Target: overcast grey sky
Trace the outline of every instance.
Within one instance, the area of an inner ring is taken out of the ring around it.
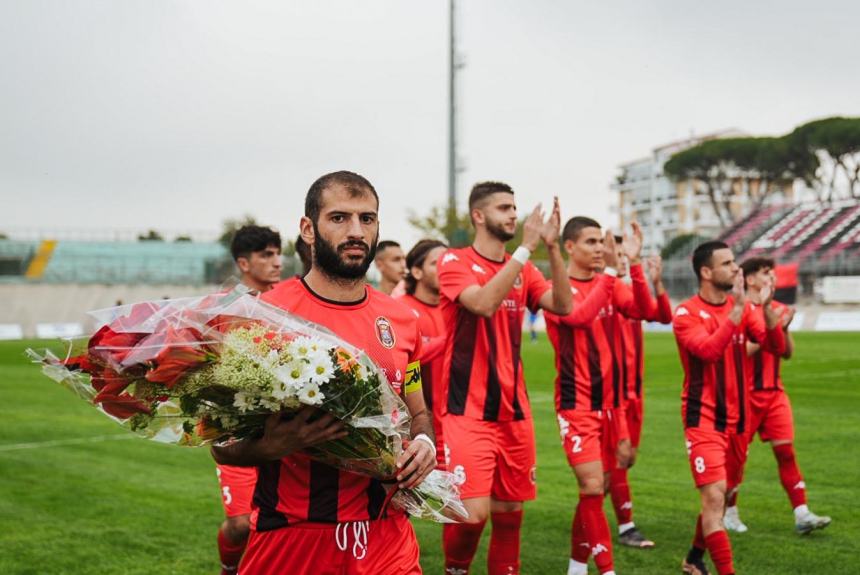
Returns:
[[[365,0],[312,1],[1,0],[0,11],[0,231],[27,228],[141,228],[217,230],[223,219],[248,213],[294,236],[305,192],[313,179],[330,170],[350,169],[368,176],[381,195],[382,236],[410,243],[418,238],[406,221],[408,210],[419,212],[446,201],[447,1]],[[467,65],[461,76],[461,200],[477,179],[502,179],[515,186],[521,211],[559,194],[565,218],[582,212],[610,222],[608,186],[619,163],[645,155],[655,146],[690,135],[735,127],[754,134],[780,134],[807,120],[830,115],[860,115],[859,3],[837,2],[723,0],[719,2],[657,1],[467,0],[461,1],[459,33]]]

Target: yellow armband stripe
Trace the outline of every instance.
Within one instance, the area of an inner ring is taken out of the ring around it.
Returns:
[[[422,384],[420,362],[416,360],[407,366],[404,388],[405,393],[408,394],[422,391]]]

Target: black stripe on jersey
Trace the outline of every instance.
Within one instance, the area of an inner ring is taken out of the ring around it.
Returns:
[[[612,381],[613,403],[614,407],[620,407],[621,392],[620,388],[619,351],[616,346],[615,333],[615,322],[612,315],[602,319],[605,333],[610,346],[612,363]]]
[[[641,322],[633,328],[635,351],[635,359],[636,363],[635,370],[635,394],[638,399],[642,394],[642,362],[643,340]]]
[[[689,371],[689,380],[687,397],[685,415],[685,427],[698,427],[700,422],[704,384],[704,365],[702,361],[688,352],[687,352]]]
[[[497,347],[494,329],[491,318],[481,318],[481,321],[485,322],[487,341],[488,342],[486,393],[484,403],[482,420],[487,421],[497,421],[501,406],[502,392],[497,369],[497,360],[496,351]]]
[[[727,424],[726,382],[725,379],[725,361],[722,357],[715,365],[716,376],[715,403],[715,429],[721,432],[725,431]]]
[[[764,388],[763,373],[763,359],[762,355],[763,353],[760,349],[753,357],[754,370],[753,374],[754,386],[754,390],[761,390]]]
[[[512,351],[513,373],[514,380],[513,393],[513,402],[514,420],[524,420],[525,418],[523,409],[518,397],[520,380],[519,375],[521,357],[522,331],[522,326],[515,321],[509,321],[509,329]]]
[[[422,391],[426,407],[428,412],[432,413],[433,400],[432,371],[430,362],[421,365]]]
[[[253,503],[259,510],[256,525],[256,530],[261,532],[286,527],[288,523],[286,516],[277,510],[278,498],[278,485],[280,477],[281,462],[278,460],[269,462],[258,467],[258,476],[253,495]]]
[[[779,389],[780,365],[780,356],[774,354],[773,373],[773,377],[772,381],[774,390]]]
[[[596,411],[603,409],[603,379],[602,368],[596,342],[592,331],[588,328],[587,335],[589,371],[591,382],[591,388],[590,392],[591,398],[591,410]]]
[[[339,471],[335,468],[320,462],[310,460],[309,465],[309,488],[308,521],[334,523],[338,522],[338,515]]]
[[[560,404],[560,409],[574,409],[576,406],[576,374],[575,369],[576,343],[575,330],[571,327],[559,323],[558,331],[559,337],[559,382]]]
[[[376,479],[371,479],[366,493],[368,498],[368,503],[367,507],[368,515],[371,520],[379,519],[380,514],[387,495],[385,489],[380,481]]]
[[[450,379],[447,408],[450,413],[457,415],[464,415],[471,376],[478,322],[479,317],[463,309],[459,308],[457,316],[457,320],[455,324],[452,344],[453,348],[452,357],[449,374]]]
[[[739,409],[738,415],[737,430],[739,434],[745,432],[746,403],[745,392],[746,381],[743,367],[745,347],[744,344],[734,345],[734,358],[735,376],[737,381]]]

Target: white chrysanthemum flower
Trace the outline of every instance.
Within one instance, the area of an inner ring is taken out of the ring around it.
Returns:
[[[289,345],[290,350],[295,357],[305,358],[309,357],[319,346],[310,338],[305,336],[301,336],[294,339]]]
[[[328,355],[316,354],[309,364],[309,378],[310,382],[320,385],[330,380],[334,373],[334,367],[331,360]]]
[[[321,404],[325,397],[316,384],[312,383],[308,383],[299,391],[299,401],[304,404],[309,405],[317,405]]]
[[[295,390],[292,386],[282,381],[276,381],[273,385],[271,396],[277,401],[271,402],[278,405],[280,402],[295,395]]]
[[[288,364],[275,368],[274,373],[277,379],[291,390],[296,391],[300,389],[308,380],[309,376],[308,369],[309,365],[304,361],[300,360],[296,360]]]

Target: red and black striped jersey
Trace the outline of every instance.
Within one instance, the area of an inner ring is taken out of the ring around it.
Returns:
[[[682,417],[686,428],[702,427],[720,432],[744,433],[749,399],[746,390],[746,340],[753,337],[766,348],[780,354],[786,349],[784,335],[780,324],[771,330],[766,329],[762,309],[753,309],[748,302],[737,327],[728,317],[734,305],[731,295],[723,304],[711,304],[697,295],[677,306],[674,314],[673,327],[685,375],[682,397]]]
[[[258,467],[259,474],[253,499],[255,508],[250,519],[256,531],[265,531],[304,522],[334,523],[378,519],[387,493],[379,481],[317,462],[302,454],[298,453]],[[313,292],[302,279],[294,278],[281,282],[260,297],[266,301],[296,315],[328,328],[339,337],[364,351],[384,372],[394,389],[399,392],[406,376],[408,364],[420,357],[421,343],[417,319],[411,309],[369,286],[360,301],[345,303],[328,300]]]
[[[545,312],[548,336],[554,347],[557,371],[555,396],[556,410],[579,410],[592,411],[610,408],[621,400],[623,377],[623,364],[615,352],[616,340],[621,335],[617,324],[621,309],[636,317],[640,313],[632,293],[616,292],[617,281],[614,276],[598,274],[588,280],[569,279],[573,298],[573,311],[565,317]],[[637,274],[641,274],[641,267],[634,266]]]
[[[781,357],[761,348],[751,356],[747,356],[747,376],[750,389],[754,391],[784,391],[780,373]],[[771,307],[779,313],[783,319],[790,308],[781,303],[772,300]],[[754,309],[760,306],[753,304]],[[757,342],[751,338],[752,343]]]
[[[644,369],[644,350],[642,321],[657,322],[668,324],[672,321],[671,303],[668,296],[665,292],[655,299],[649,292],[647,298],[644,302],[645,313],[641,319],[626,317],[619,318],[620,330],[623,337],[619,352],[625,359],[624,371],[626,384],[623,389],[623,396],[625,400],[632,397],[641,398]],[[624,285],[629,291],[630,286]]]
[[[420,300],[413,295],[407,294],[394,298],[414,311],[418,319],[418,326],[423,341],[421,359],[422,387],[425,403],[434,414],[442,414],[437,400],[442,394],[442,380],[446,332],[440,306],[426,303]]]
[[[511,258],[508,254],[501,262],[485,258],[472,247],[449,250],[440,256],[437,268],[440,287],[442,316],[448,329],[443,372],[443,385],[447,399],[442,412],[488,421],[521,420],[531,417],[520,357],[523,321],[526,308],[537,311],[541,296],[549,289],[542,274],[531,262],[527,262],[518,275],[513,286],[493,316],[486,318],[471,313],[457,301],[464,289],[474,285],[483,286],[493,278]]]

